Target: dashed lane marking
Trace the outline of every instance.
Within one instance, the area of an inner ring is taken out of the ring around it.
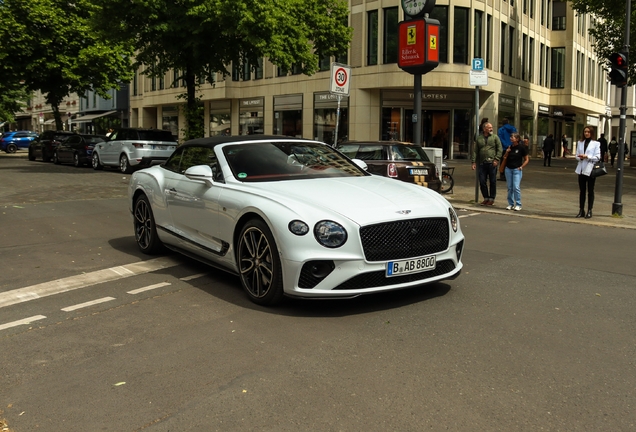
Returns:
[[[113,297],[105,297],[103,298],[94,300],[71,306],[64,308],[60,309],[65,312],[70,312],[79,309],[102,303],[103,303],[114,300],[116,299]]]
[[[472,213],[470,214],[458,216],[458,218],[463,218],[475,216],[480,214],[482,213]]]
[[[7,323],[0,325],[0,330],[3,330],[21,325],[28,325],[35,321],[39,320],[44,319],[47,317],[42,315],[41,315],[38,315],[20,320]]]
[[[207,273],[201,273],[197,274],[181,278],[179,279],[182,281],[188,281],[199,278],[207,275],[205,274]]]
[[[171,283],[166,282],[160,283],[140,288],[126,292],[129,294],[137,294],[146,291],[162,287],[171,285]]]
[[[179,265],[179,262],[169,257],[162,257],[121,266],[114,267],[93,272],[69,277],[1,293],[0,294],[0,308],[37,299],[102,283],[147,273]]]

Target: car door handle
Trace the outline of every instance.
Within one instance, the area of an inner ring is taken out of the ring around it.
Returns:
[[[176,189],[172,188],[171,188],[167,190],[166,189],[166,193],[172,195],[178,194],[177,193]]]

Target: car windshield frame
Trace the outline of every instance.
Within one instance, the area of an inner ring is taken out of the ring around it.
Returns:
[[[222,149],[224,156],[236,180],[243,182],[253,182],[350,177],[362,177],[370,175],[344,155],[332,147],[318,142],[285,140],[277,141],[266,141],[232,144],[225,144]]]

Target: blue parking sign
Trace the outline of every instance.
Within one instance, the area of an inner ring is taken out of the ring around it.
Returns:
[[[484,60],[481,58],[473,58],[472,61],[472,69],[478,71],[480,71],[484,69]]]

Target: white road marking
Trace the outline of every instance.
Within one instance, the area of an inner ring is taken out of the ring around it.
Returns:
[[[130,291],[126,292],[129,294],[137,294],[146,291],[162,287],[171,285],[171,283],[165,282],[161,283],[160,283],[140,288]]]
[[[45,297],[56,294],[83,288],[101,283],[112,281],[179,265],[179,262],[169,257],[158,258],[106,269],[56,280],[14,290],[0,293],[0,308]]]
[[[116,299],[113,297],[103,297],[105,298],[98,299],[91,301],[71,306],[64,308],[60,309],[63,311],[68,312],[87,307],[98,304],[103,303],[114,300]]]
[[[480,214],[482,213],[472,213],[470,214],[458,216],[458,218],[463,218],[475,216]]]
[[[188,281],[202,277],[206,275],[206,273],[199,273],[201,274],[197,274],[181,278],[179,279],[182,281]]]
[[[32,322],[46,318],[46,316],[40,315],[36,315],[38,316],[34,316],[20,320],[0,325],[0,330],[4,330],[9,328],[14,327],[21,325],[27,325],[32,323]]]

